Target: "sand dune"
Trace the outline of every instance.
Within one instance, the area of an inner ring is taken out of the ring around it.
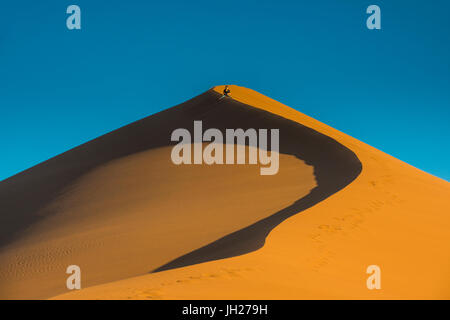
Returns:
[[[258,93],[241,87],[231,86],[232,99],[220,99],[222,87],[217,87],[185,103],[117,130],[52,159],[0,183],[0,200],[2,207],[0,218],[0,298],[47,298],[58,295],[58,299],[195,299],[400,298],[450,298],[450,222],[449,183],[422,172],[363,143]],[[170,160],[170,133],[176,128],[191,128],[193,120],[202,120],[206,128],[280,128],[280,172],[273,176],[260,176],[258,167],[253,165],[225,166],[174,166]],[[65,293],[65,266],[76,263],[82,268],[83,290]],[[382,271],[382,290],[366,289],[366,266],[378,264]]]
[[[80,266],[84,276],[83,282],[87,286],[147,273],[176,258],[243,227],[262,219],[291,204],[296,199],[305,195],[316,185],[312,168],[293,157],[283,156],[281,160],[286,169],[278,175],[261,178],[255,166],[190,166],[178,167],[167,161],[170,157],[170,147],[138,154],[114,161],[85,175],[68,186],[57,199],[53,200],[45,209],[52,213],[22,233],[20,239],[6,247],[0,255],[2,263],[0,268],[2,293],[6,298],[44,298],[67,290],[65,268],[73,263]]]
[[[2,215],[2,247],[0,253],[0,295],[5,298],[46,298],[67,291],[65,268],[73,264],[81,266],[84,286],[90,286],[144,274],[240,255],[262,247],[267,234],[283,220],[317,203],[349,183],[360,172],[360,163],[352,152],[333,140],[299,124],[229,99],[220,99],[220,95],[212,90],[186,103],[118,130],[39,165],[1,183],[0,192],[5,209]],[[279,128],[283,137],[280,143],[280,172],[273,176],[261,176],[256,165],[207,165],[175,166],[171,160],[170,134],[176,127],[192,128],[194,120],[202,120],[205,127],[217,128],[223,131],[227,128]],[[331,156],[337,157],[334,161],[328,161]]]

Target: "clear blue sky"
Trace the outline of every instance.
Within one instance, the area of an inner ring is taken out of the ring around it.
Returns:
[[[431,1],[359,1],[355,0],[281,1],[213,1],[152,1],[130,0],[124,1],[64,0],[28,1],[17,0],[0,2],[0,181],[10,176],[98,136],[129,123],[182,102],[218,84],[231,83],[249,87],[284,103],[434,175],[450,181],[450,1],[439,0]],[[365,9],[372,3],[381,7],[382,30],[367,30]],[[66,7],[74,3],[81,7],[82,30],[66,29]]]

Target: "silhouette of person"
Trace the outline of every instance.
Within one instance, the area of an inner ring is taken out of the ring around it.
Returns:
[[[223,91],[223,95],[229,97],[229,93],[231,92],[229,88],[228,90],[228,85],[226,85]]]

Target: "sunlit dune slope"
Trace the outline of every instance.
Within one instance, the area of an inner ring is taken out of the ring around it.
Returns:
[[[335,140],[345,148],[335,148],[328,161],[343,162],[339,155],[341,151],[347,154],[345,164],[354,162],[345,150],[349,149],[354,152],[362,165],[362,172],[349,170],[345,174],[357,176],[355,180],[345,181],[329,196],[311,206],[304,207],[272,229],[265,239],[264,246],[247,254],[168,270],[92,287],[56,297],[64,299],[237,299],[332,299],[397,299],[401,298],[428,299],[450,299],[450,187],[449,183],[419,170],[338,131],[260,94],[246,88],[231,86],[231,94],[235,100],[307,127]],[[368,290],[366,286],[366,268],[370,265],[379,265],[381,272],[381,290]],[[331,175],[329,179],[318,176],[315,169],[317,185],[340,179]],[[320,151],[324,144],[318,144],[314,146]],[[214,91],[221,92],[224,87],[217,87]],[[299,137],[297,141],[300,145],[305,141]],[[247,214],[245,208],[240,214]],[[302,159],[301,151],[297,157]]]
[[[155,275],[187,266],[239,256],[262,248],[269,233],[286,219],[320,203],[352,182],[361,171],[361,163],[353,152],[333,139],[299,123],[229,98],[221,99],[221,95],[213,90],[209,91],[185,103],[119,129],[49,160],[0,183],[0,298],[46,298],[67,292],[65,271],[68,265],[81,266],[83,288],[155,272]],[[223,132],[228,128],[280,129],[280,171],[274,176],[260,176],[260,165],[174,165],[171,160],[171,132],[179,127],[192,131],[194,120],[202,120],[204,129],[217,128]]]

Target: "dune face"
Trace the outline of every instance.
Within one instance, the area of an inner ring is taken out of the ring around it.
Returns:
[[[146,274],[155,279],[167,273],[192,267],[228,260],[262,248],[269,233],[287,219],[317,205],[349,184],[361,173],[362,165],[354,152],[331,137],[271,110],[264,110],[247,102],[229,98],[221,99],[220,88],[205,93],[187,102],[119,129],[49,160],[0,183],[0,298],[47,298],[66,292],[67,266],[75,264],[81,267],[83,288]],[[174,143],[170,141],[171,132],[178,128],[192,129],[194,120],[201,120],[205,129],[216,128],[223,132],[230,128],[280,129],[280,161],[278,174],[271,176],[261,176],[258,165],[174,165],[169,157]],[[240,90],[235,86],[232,92]]]
[[[319,191],[322,185],[332,193],[334,184],[337,192],[319,202],[305,206],[302,212],[292,215],[273,228],[265,239],[264,246],[254,245],[259,240],[251,240],[249,247],[260,248],[247,254],[216,260],[206,258],[212,247],[227,253],[220,245],[233,242],[233,233],[193,251],[163,267],[163,271],[96,286],[54,297],[58,299],[450,299],[450,184],[415,168],[326,125],[280,103],[249,89],[230,85],[233,103],[239,102],[252,107],[240,115],[248,121],[246,114],[255,108],[264,112],[257,118],[271,120],[278,119],[300,124],[309,139],[317,138],[306,151],[302,146],[307,142],[305,136],[291,136],[292,144],[284,144],[284,153],[288,150],[313,168],[317,186],[298,202]],[[377,264],[381,271],[381,289],[367,289],[367,267]],[[264,230],[257,222],[237,231],[238,239],[255,233],[244,231],[253,228]],[[348,177],[357,176],[353,181],[344,174],[332,173],[335,162],[352,169],[344,170]],[[204,263],[187,265],[192,260],[210,260]],[[280,132],[280,143],[286,143],[286,135]],[[314,163],[314,159],[322,152],[324,156]],[[298,153],[293,149],[295,141],[299,146]],[[214,89],[217,93],[222,93],[222,86]],[[323,174],[328,167],[330,178]],[[259,221],[272,220],[268,217]]]
[[[307,195],[316,185],[312,167],[291,156],[282,156],[281,162],[285,168],[284,172],[270,177],[260,177],[257,167],[248,165],[236,166],[176,166],[169,161],[171,148],[166,147],[143,152],[104,165],[78,179],[44,210],[54,213],[35,224],[21,236],[20,240],[8,246],[0,255],[2,292],[7,297],[37,298],[50,296],[65,291],[66,267],[73,264],[80,266],[86,286],[112,281],[146,273],[185,253],[193,250],[243,227],[256,222],[289,205],[298,198]],[[282,194],[276,192],[281,188]]]

